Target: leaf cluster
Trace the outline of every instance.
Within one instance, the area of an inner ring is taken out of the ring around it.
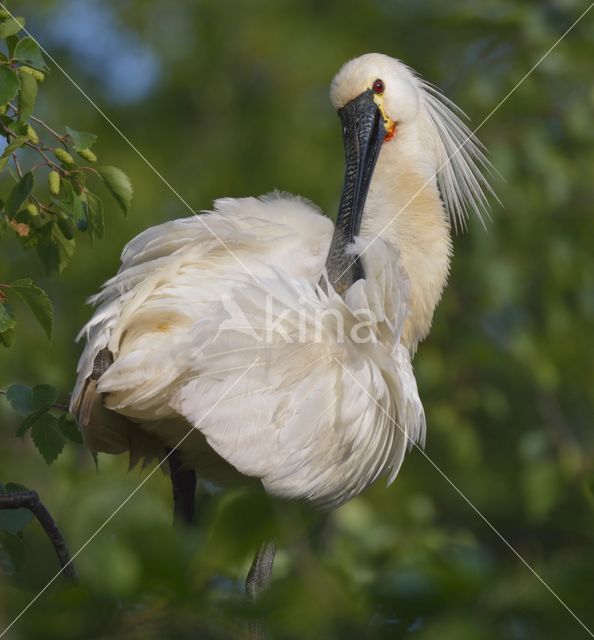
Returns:
[[[0,283],[0,344],[7,347],[12,345],[16,320],[9,298],[13,295],[21,299],[27,305],[38,321],[49,339],[52,337],[54,319],[53,308],[50,300],[46,293],[29,278],[24,278],[5,284]]]
[[[37,42],[29,35],[21,37],[25,21],[23,17],[13,17],[8,11],[0,10],[0,78],[0,134],[4,139],[4,147],[0,154],[0,175],[8,174],[10,183],[5,193],[0,193],[0,238],[8,233],[27,250],[34,250],[48,275],[60,274],[75,253],[78,233],[87,234],[92,240],[103,237],[105,229],[103,199],[96,193],[94,184],[103,184],[124,214],[128,213],[133,193],[130,180],[122,170],[113,166],[95,166],[98,159],[93,149],[97,139],[95,134],[76,130],[67,126],[61,133],[33,115],[40,88],[48,72],[48,67]],[[0,286],[0,343],[4,346],[12,345],[15,317],[6,296],[13,292],[23,298],[41,323],[47,335],[51,336],[51,306],[43,291],[31,283],[20,282]]]
[[[20,384],[13,384],[6,391],[5,395],[13,410],[24,418],[15,435],[22,438],[30,431],[35,445],[46,462],[51,465],[62,452],[67,441],[82,445],[82,438],[73,417],[68,411],[67,406],[58,403],[58,392],[56,388],[47,384],[42,384],[32,387]]]

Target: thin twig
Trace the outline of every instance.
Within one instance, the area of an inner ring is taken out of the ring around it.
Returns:
[[[64,575],[68,579],[73,581],[76,580],[76,572],[71,561],[71,556],[64,538],[57,525],[49,512],[39,498],[37,492],[28,490],[26,491],[20,491],[4,495],[0,495],[0,509],[11,509],[26,508],[32,512],[42,526],[53,546],[57,556]]]
[[[38,207],[40,209],[48,213],[55,215],[55,212],[49,207],[41,202],[35,195],[32,194],[29,196]]]
[[[61,142],[65,147],[64,139],[67,137],[61,135],[54,130],[42,120],[34,116],[30,116],[30,120],[31,120],[42,126]],[[14,111],[15,115],[18,113],[17,107],[11,103],[8,103],[8,106]]]
[[[44,127],[48,131],[53,135],[66,147],[67,147],[64,141],[66,137],[59,134],[43,121],[35,116],[31,116],[30,119]]]
[[[67,413],[71,411],[68,405],[61,404],[57,403],[55,403],[50,405],[49,404],[50,408],[63,411]]]
[[[60,166],[51,160],[43,151],[40,146],[29,141],[24,143],[25,145],[37,151],[44,159],[49,167],[63,174],[69,173]]]
[[[97,177],[101,179],[101,175],[94,167],[88,166],[86,166],[82,165],[84,166],[80,166],[74,171],[88,171],[92,173]]]
[[[7,127],[4,123],[0,122],[2,129],[7,136],[17,137],[16,136],[17,134]]]
[[[12,155],[13,160],[17,173],[21,179],[23,177],[23,173],[21,169],[20,164],[17,157],[16,152],[13,152]]]
[[[31,141],[27,141],[23,144],[33,149],[39,153],[44,159],[47,164],[52,168],[56,170],[65,175],[69,173],[50,159],[44,152],[39,144],[35,144]],[[0,122],[2,129],[7,136],[17,137],[17,134]]]

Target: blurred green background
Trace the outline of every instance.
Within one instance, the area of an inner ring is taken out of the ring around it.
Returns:
[[[594,401],[594,215],[594,11],[580,23],[479,131],[500,176],[492,180],[503,207],[495,204],[487,231],[474,219],[467,234],[457,237],[449,287],[436,313],[433,330],[416,357],[415,367],[428,422],[427,454],[588,627],[594,628],[594,438],[592,428]],[[194,209],[208,208],[214,197],[256,195],[278,188],[305,195],[331,214],[336,210],[343,166],[339,123],[327,99],[329,81],[344,60],[374,50],[399,57],[445,91],[478,125],[589,4],[582,1],[469,0],[457,2],[389,0],[187,0],[28,0],[8,3],[49,51]],[[76,558],[81,586],[64,588],[57,580],[7,633],[6,638],[242,638],[247,634],[240,587],[257,543],[272,532],[283,542],[272,589],[265,601],[271,638],[408,638],[412,640],[577,639],[591,637],[427,460],[413,451],[390,489],[381,482],[325,519],[306,509],[274,503],[240,491],[203,501],[200,527],[194,531],[173,531],[168,479],[158,471]],[[124,220],[109,200],[106,239],[93,246],[81,239],[74,260],[59,280],[44,277],[35,258],[6,236],[0,245],[0,277],[9,279],[32,275],[55,302],[57,329],[51,345],[21,306],[16,346],[0,353],[0,385],[50,383],[69,393],[80,348],[72,340],[91,312],[84,302],[117,268],[122,245],[145,227],[190,212],[55,67],[41,90],[38,114],[57,128],[66,125],[100,134],[96,154],[128,172],[136,189],[132,211]],[[0,399],[0,478],[37,489],[76,551],[148,473],[128,472],[125,458],[100,456],[98,472],[87,452],[72,446],[48,468],[29,441],[13,437],[18,420]],[[20,571],[0,578],[0,628],[4,628],[56,572],[55,558],[46,537],[34,523],[25,530],[26,556]]]

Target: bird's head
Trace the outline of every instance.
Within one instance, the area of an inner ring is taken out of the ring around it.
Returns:
[[[334,77],[330,91],[331,100],[341,119],[346,158],[345,177],[335,232],[327,262],[328,275],[339,293],[364,274],[358,260],[354,261],[347,248],[358,235],[373,237],[380,235],[393,242],[400,252],[403,265],[410,278],[415,300],[419,299],[419,330],[415,334],[424,335],[446,280],[451,248],[449,228],[465,227],[468,211],[479,214],[487,209],[486,193],[492,192],[481,171],[490,166],[481,149],[481,145],[462,121],[463,113],[434,87],[423,80],[399,60],[380,54],[367,54],[346,63]]]
[[[332,81],[330,92],[331,101],[345,123],[352,126],[358,116],[368,113],[384,126],[378,137],[387,143],[396,135],[398,126],[407,126],[416,119],[421,105],[419,92],[414,77],[408,68],[396,59],[380,54],[367,54],[345,64]]]
[[[393,140],[404,137],[424,145],[425,159],[438,183],[450,219],[455,226],[464,225],[469,209],[479,214],[486,209],[485,192],[492,192],[481,170],[490,167],[479,142],[461,119],[463,112],[431,85],[420,78],[408,67],[400,61],[385,55],[373,53],[348,61],[336,75],[331,83],[330,98],[342,121],[348,172],[358,180],[355,191],[361,202],[353,203],[362,207],[377,159],[383,147]],[[354,226],[358,229],[359,220]]]

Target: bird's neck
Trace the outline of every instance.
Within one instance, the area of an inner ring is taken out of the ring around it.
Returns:
[[[434,310],[441,296],[447,279],[452,248],[449,223],[445,214],[434,173],[436,168],[432,162],[428,146],[416,133],[403,131],[382,148],[371,185],[361,225],[361,238],[371,239],[379,235],[399,250],[401,265],[410,279],[411,300],[402,340],[413,353],[430,328]]]

